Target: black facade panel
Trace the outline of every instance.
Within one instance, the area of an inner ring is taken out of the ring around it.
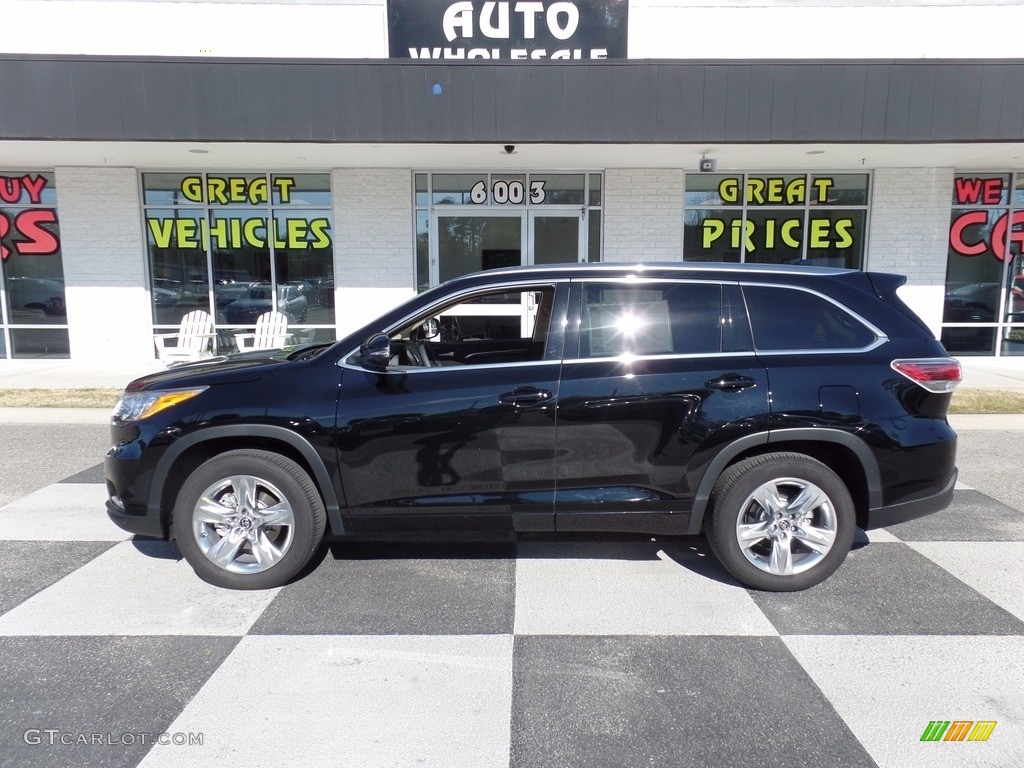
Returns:
[[[39,133],[39,138],[49,139],[58,138],[67,128],[47,119],[44,126],[40,124],[40,116],[58,113],[66,120],[72,119],[74,113],[67,108],[73,103],[73,90],[71,71],[60,62],[33,62],[15,61],[3,62],[0,77],[0,136],[19,137]]]
[[[83,129],[79,135],[63,135],[58,138],[73,140],[77,138],[125,140],[196,140],[205,138],[197,127],[194,97],[195,91],[192,81],[195,67],[183,62],[142,62],[137,67],[143,78],[143,91],[138,102],[132,101],[124,104],[123,109],[134,113],[142,118],[141,127],[136,127],[133,134],[116,135],[108,123],[114,115],[96,115],[89,131]],[[86,65],[85,70],[92,78],[91,91],[103,86],[95,81],[95,67]],[[133,68],[124,68],[118,77],[123,80]],[[237,115],[239,122],[248,117],[243,115]]]
[[[1024,62],[933,61],[619,61],[525,64],[482,62],[434,63],[387,61],[188,60],[0,55],[0,139],[321,142],[576,142],[580,143],[885,142],[1017,141],[1024,135]]]
[[[961,140],[969,140],[981,127],[981,99],[982,85],[987,73],[983,68],[957,70],[953,77],[952,91],[959,96],[952,108],[952,131]],[[936,130],[941,126],[939,119],[941,115],[950,111],[944,100],[937,99],[937,105],[943,107],[941,114],[937,109],[933,115],[936,121]]]
[[[997,112],[989,105],[998,105],[998,122],[991,125],[994,134],[1004,136],[1016,135],[1019,141],[1024,135],[1024,101],[1017,92],[1005,89],[1003,84],[1007,81],[1021,76],[1021,72],[1013,65],[993,65],[988,68],[991,75],[982,94],[987,99],[981,103],[985,104],[986,127],[990,123],[986,122]]]
[[[885,111],[886,117],[884,133],[884,139],[888,141],[899,141],[901,137],[910,136],[910,114],[913,92],[913,78],[911,69],[902,67],[895,67],[891,70]],[[924,139],[930,138],[931,130],[923,134]]]
[[[677,141],[679,135],[700,136],[703,123],[703,106],[706,89],[706,82],[704,74],[705,67],[697,65],[691,65],[679,67],[665,64],[661,71],[673,71],[679,75],[679,113],[677,118],[673,121],[670,115],[666,115],[667,122],[676,122],[677,129],[667,141]]]
[[[748,68],[728,68],[727,73],[727,81],[723,131],[725,140],[732,142],[746,142],[751,133],[758,133],[763,130],[762,126],[754,125],[750,115],[751,97],[752,92],[751,87],[752,70]]]
[[[805,126],[813,135],[806,139],[812,142],[815,135],[837,135],[841,133],[842,127],[841,117],[842,107],[841,87],[843,80],[844,68],[836,65],[826,65],[814,73],[814,79],[822,82],[821,86],[813,85],[806,90],[806,94],[814,99],[805,103]]]
[[[725,141],[727,94],[729,81],[728,66],[709,66],[704,69],[704,98],[700,108],[702,112],[702,122],[700,128],[700,135],[694,138],[699,141],[711,142],[716,140]]]
[[[775,79],[775,68],[762,67],[751,69],[750,93],[746,140],[750,141],[750,136],[756,133],[761,135],[765,133],[771,135],[776,105],[774,97]]]
[[[611,87],[612,104],[607,118],[611,135],[627,137],[625,143],[638,143],[644,141],[640,137],[647,133],[647,114],[655,114],[641,111],[644,103],[653,104],[653,99],[641,99],[643,89],[654,90],[655,78],[639,78],[637,71],[631,68],[623,68],[615,67],[609,74],[608,81]]]
[[[588,77],[587,70],[583,68],[567,68],[564,72],[564,76],[562,82],[564,86],[563,97],[561,107],[565,124],[565,135],[578,135],[582,129],[580,123],[584,115],[589,114],[589,102]]]
[[[865,96],[862,110],[860,136],[884,136],[887,117],[887,108],[889,92],[890,68],[881,69],[870,66],[865,66]]]
[[[852,65],[841,68],[841,72],[836,83],[836,92],[839,98],[839,112],[836,132],[839,141],[857,141],[862,134],[867,93],[866,70],[863,66]]]
[[[917,135],[931,136],[935,129],[936,108],[940,103],[941,93],[937,93],[938,84],[934,72],[926,71],[917,72],[907,71],[908,79],[907,130]],[[941,114],[952,115],[956,107],[955,101],[948,100],[955,97],[951,94],[947,94],[947,103],[939,107]]]
[[[777,66],[773,66],[769,68],[773,75],[772,106],[772,116],[769,134],[769,141],[776,142],[790,142],[795,140],[795,127],[797,120],[797,96],[799,88],[799,73],[795,68]]]
[[[653,141],[671,141],[679,129],[679,124],[681,120],[685,119],[683,114],[685,107],[682,100],[683,86],[683,71],[675,68],[659,67],[656,74],[656,86],[657,98],[654,107],[655,111],[652,129]]]

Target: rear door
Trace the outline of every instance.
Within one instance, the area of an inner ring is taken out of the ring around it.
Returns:
[[[695,492],[707,466],[725,444],[754,433],[767,432],[769,414],[767,374],[752,352],[749,330],[737,285],[704,280],[574,280],[558,405],[556,527],[561,530],[635,530],[685,532]]]

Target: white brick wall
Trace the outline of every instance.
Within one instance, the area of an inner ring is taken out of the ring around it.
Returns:
[[[953,182],[953,169],[914,168],[878,169],[873,175],[872,205],[866,269],[907,274],[908,284],[921,285],[944,284]]]
[[[154,355],[151,312],[145,277],[145,242],[142,229],[137,171],[131,168],[81,167],[57,167],[55,173],[72,360],[85,363],[108,361],[121,363],[152,360]]]
[[[683,225],[683,200],[685,181],[685,171],[680,169],[609,169],[605,173],[604,224],[604,261],[673,261],[682,259]]]
[[[891,272],[907,275],[907,283],[900,291],[901,296],[925,321],[937,336],[940,330],[946,266],[953,180],[953,170],[946,168],[895,168],[874,171],[868,247],[865,268],[872,271]]]
[[[334,260],[338,333],[340,338],[415,293],[414,237],[411,172],[404,169],[336,169],[331,173],[334,202]]]

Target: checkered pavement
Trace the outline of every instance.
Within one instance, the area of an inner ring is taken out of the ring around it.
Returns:
[[[531,536],[502,542],[333,543],[315,569],[288,587],[264,592],[221,591],[198,580],[172,544],[130,537],[107,520],[99,465],[0,505],[0,766],[431,766],[464,768],[571,766],[1024,766],[1024,504],[1011,505],[962,484],[949,511],[859,537],[844,567],[818,588],[795,594],[761,594],[742,588],[719,566],[703,540],[640,536]],[[921,742],[926,726],[934,720],[996,721],[986,742]]]

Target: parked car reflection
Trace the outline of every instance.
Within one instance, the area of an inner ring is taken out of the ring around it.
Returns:
[[[66,316],[65,288],[62,282],[54,279],[27,277],[9,277],[6,283],[12,309],[34,309],[43,311],[46,316]]]
[[[273,309],[273,288],[270,283],[254,283],[249,286],[244,296],[228,303],[223,309],[226,322],[232,325],[253,324],[260,315]],[[305,297],[301,296],[295,285],[278,285],[277,290],[277,309],[287,315],[292,322],[302,322],[306,320],[308,303]]]

